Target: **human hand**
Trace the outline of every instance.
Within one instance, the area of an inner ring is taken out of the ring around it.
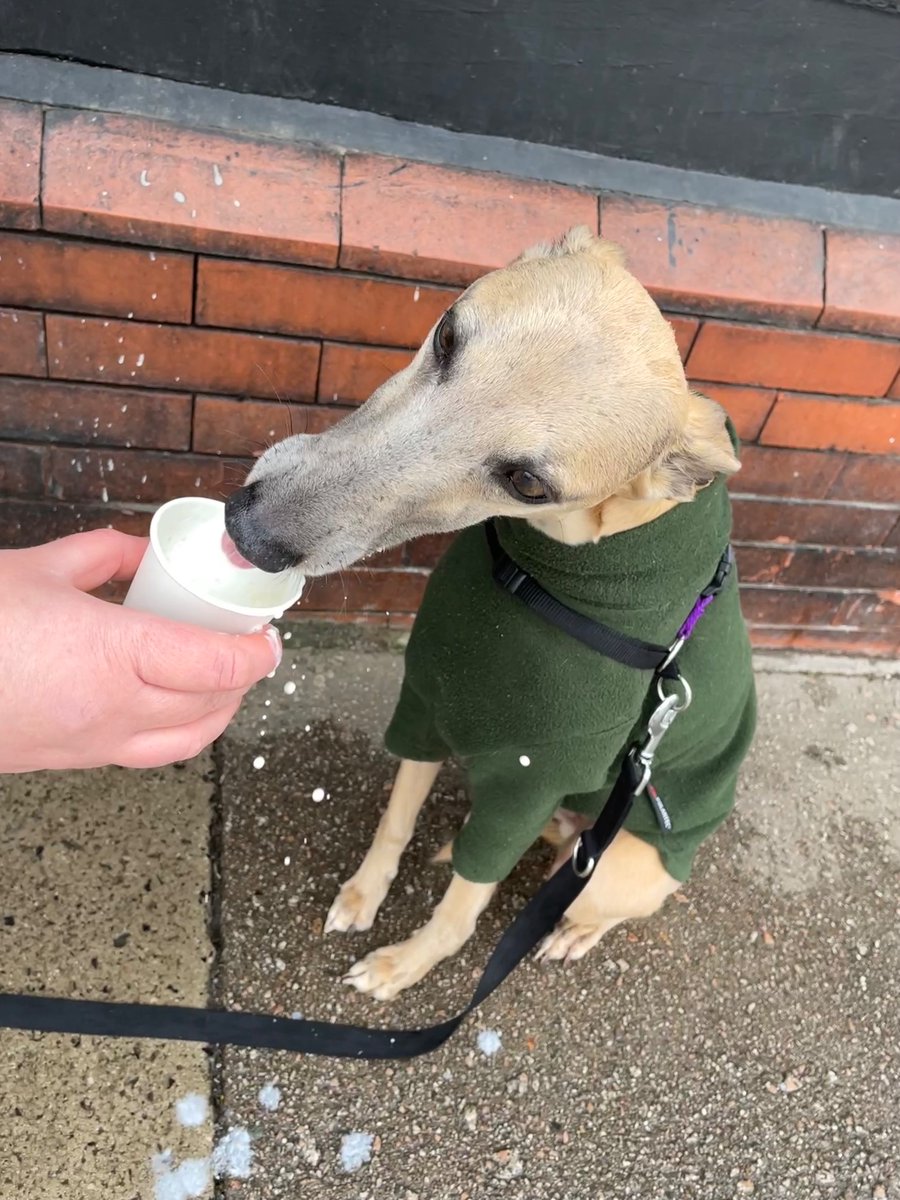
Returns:
[[[108,603],[87,594],[109,580],[128,580],[134,575],[148,541],[111,530],[95,530],[29,549],[0,551],[0,772],[93,767],[110,764],[132,767],[154,767],[195,756],[225,730],[249,687],[276,668],[281,656],[281,641],[273,626],[258,634],[239,636],[215,633]]]

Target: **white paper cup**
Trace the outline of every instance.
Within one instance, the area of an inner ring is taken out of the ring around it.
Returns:
[[[184,497],[165,503],[152,517],[149,545],[123,603],[127,607],[217,631],[236,634],[254,632],[280,616],[299,599],[305,580],[296,569],[273,574],[251,567],[235,566],[227,557],[221,545],[225,533],[224,504],[208,498]]]

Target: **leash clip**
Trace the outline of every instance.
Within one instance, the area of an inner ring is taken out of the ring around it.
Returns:
[[[633,794],[638,797],[647,789],[651,778],[653,763],[659,746],[677,716],[687,708],[693,700],[692,691],[686,679],[680,676],[677,682],[683,690],[665,691],[663,678],[659,677],[657,689],[660,701],[648,720],[646,736],[642,745],[633,749],[631,753],[633,766],[640,776]]]

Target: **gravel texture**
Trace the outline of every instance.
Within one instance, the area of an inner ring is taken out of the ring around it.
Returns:
[[[414,1200],[480,1200],[498,1193],[547,1200],[703,1200],[752,1195],[772,1200],[871,1200],[900,1196],[900,1073],[898,906],[900,895],[900,774],[897,770],[900,691],[896,679],[765,670],[759,677],[761,722],[734,819],[702,850],[692,881],[652,920],[616,930],[584,962],[566,968],[525,964],[442,1051],[409,1064],[357,1063],[242,1050],[225,1051],[218,1098],[222,1120],[250,1127],[254,1140],[254,1174],[239,1186],[242,1200]],[[322,921],[334,894],[367,847],[390,784],[393,765],[377,744],[400,679],[400,661],[389,645],[356,637],[300,647],[249,701],[222,745],[221,954],[214,982],[219,1001],[238,1007],[371,1024],[419,1025],[448,1015],[463,1004],[496,937],[539,882],[548,856],[537,847],[502,889],[465,950],[388,1008],[341,987],[340,976],[361,953],[408,934],[426,918],[449,876],[428,860],[466,813],[461,779],[453,769],[443,773],[380,918],[369,934],[322,937]],[[341,1165],[341,1143],[354,1132],[372,1135],[372,1159],[349,1174]],[[274,1082],[282,1092],[277,1112],[260,1108],[259,1089]],[[502,1048],[488,1058],[478,1047],[479,1031],[499,1033]],[[265,768],[252,767],[264,743]]]

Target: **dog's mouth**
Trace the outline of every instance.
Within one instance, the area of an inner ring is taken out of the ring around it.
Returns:
[[[254,564],[240,553],[235,543],[227,532],[224,532],[221,540],[221,548],[229,562],[234,566],[243,569],[254,569]]]

